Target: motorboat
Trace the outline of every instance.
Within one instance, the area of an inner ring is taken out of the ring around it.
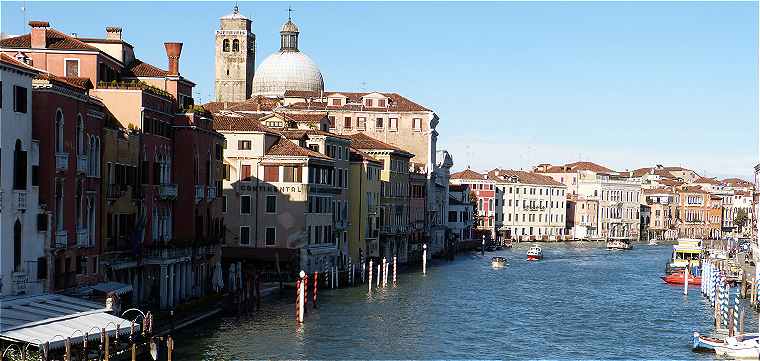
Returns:
[[[608,240],[606,246],[608,250],[630,250],[634,247],[633,246],[630,242],[623,240]]]
[[[653,246],[659,245],[658,244],[658,243],[656,239],[651,239],[648,241],[648,245]]]
[[[684,284],[685,279],[684,276],[684,272],[673,272],[661,277],[665,283],[672,284]],[[701,276],[693,275],[688,273],[688,285],[701,285]]]
[[[508,266],[508,261],[505,257],[495,256],[497,257],[492,257],[491,262],[491,264],[493,268],[501,268],[507,266]]]
[[[530,261],[536,261],[541,260],[543,259],[543,255],[542,250],[541,248],[537,246],[532,246],[527,252],[527,260]]]
[[[714,352],[717,347],[727,346],[727,338],[725,332],[723,335],[724,338],[707,336],[708,335],[702,335],[698,332],[694,332],[692,338],[692,350],[696,352]],[[734,338],[744,341],[744,340],[757,339],[759,335],[756,333],[747,333]]]
[[[716,345],[714,349],[717,356],[720,357],[725,357],[735,359],[749,359],[756,360],[760,359],[760,339],[756,338],[747,339],[743,339],[740,337],[728,337],[722,345]]]
[[[673,245],[673,249],[671,259],[666,265],[665,270],[665,275],[661,277],[666,283],[673,284],[683,284],[685,281],[684,276],[684,272],[689,273],[688,284],[701,284],[701,262],[700,257],[702,254],[701,240],[681,239],[677,244]]]

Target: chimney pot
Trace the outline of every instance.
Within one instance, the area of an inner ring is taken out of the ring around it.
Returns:
[[[183,44],[178,42],[168,42],[164,43],[168,59],[168,75],[173,76],[179,76],[179,61]]]
[[[49,26],[49,23],[45,21],[30,21],[28,25],[32,28],[31,31],[31,48],[46,48],[46,31]]]
[[[106,39],[111,40],[122,40],[122,28],[114,26],[108,26],[110,27],[106,27]]]

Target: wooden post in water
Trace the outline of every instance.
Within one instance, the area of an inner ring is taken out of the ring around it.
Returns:
[[[688,288],[689,278],[688,265],[684,270],[684,288],[683,293],[684,295],[688,295]]]
[[[318,282],[318,272],[315,271],[314,273],[313,288],[313,308],[317,308],[317,302]]]
[[[171,336],[167,336],[167,361],[172,361],[173,351],[173,340]]]
[[[730,309],[728,315],[728,333],[729,337],[731,337],[735,336],[734,323],[734,314],[733,309]]]
[[[109,336],[105,328],[102,329],[102,330],[105,335],[105,341],[104,348],[105,352],[104,357],[104,361],[108,361],[110,360],[109,343]]]
[[[393,286],[395,287],[397,284],[397,256],[394,256],[393,259]]]
[[[744,324],[745,312],[743,308],[742,308],[739,315],[739,333],[740,335],[744,335]]]
[[[135,325],[134,321],[132,321],[130,327],[130,334],[129,338],[130,346],[131,361],[136,361],[136,355],[137,357],[136,349],[135,336],[136,338],[135,331]]]
[[[423,250],[422,263],[423,275],[427,274],[426,273],[426,253],[427,245],[425,244],[423,244]]]
[[[376,287],[379,288],[380,286],[380,282],[382,277],[381,270],[381,263],[379,262],[377,266],[377,282]]]
[[[64,347],[65,345],[64,361],[71,361],[71,342],[70,338],[67,338],[66,337]]]
[[[368,271],[368,291],[370,292],[372,291],[373,275],[373,262],[370,258],[369,262]]]

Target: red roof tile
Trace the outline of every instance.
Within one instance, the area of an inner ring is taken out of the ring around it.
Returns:
[[[41,71],[28,65],[16,59],[4,53],[0,53],[0,62],[4,63],[4,64],[16,67],[25,70],[36,73]]]
[[[297,122],[316,123],[326,119],[328,113],[317,112],[319,113],[310,112],[312,113],[286,113],[278,112],[274,114],[280,115],[284,117],[288,120]]]
[[[359,150],[352,147],[350,147],[350,161],[367,161],[379,164],[382,164],[382,162],[371,156]]]
[[[261,124],[259,120],[259,116],[253,116],[239,117],[214,114],[212,122],[212,128],[218,131],[245,131],[262,132],[274,134],[278,134],[273,130]]]
[[[231,103],[227,109],[228,110],[246,112],[253,112],[272,111],[279,103],[279,99],[275,98],[268,98],[261,95],[250,98],[243,102]]]
[[[344,139],[350,139],[348,137],[316,129],[307,129],[309,130],[301,129],[287,129],[285,130],[278,130],[278,132],[284,136],[289,139],[306,139],[310,135],[326,136]]]
[[[134,59],[134,61],[122,71],[122,75],[126,77],[164,77],[168,75],[168,71],[159,68],[150,64],[143,62],[138,59]]]
[[[454,173],[450,175],[450,179],[455,179],[476,180],[493,182],[493,180],[488,178],[486,174],[481,174],[472,170],[468,168],[462,171]]]
[[[522,184],[529,184],[542,185],[566,187],[563,183],[557,182],[553,178],[539,174],[522,171],[505,169],[494,169],[487,174],[492,179],[502,182],[506,180],[510,177],[516,177],[518,182]]]
[[[306,148],[298,146],[289,140],[285,138],[280,138],[266,153],[266,155],[287,156],[300,156],[325,159],[331,160],[332,159],[322,154]]]
[[[63,50],[77,50],[100,51],[95,47],[87,44],[74,37],[51,28],[49,28],[45,30],[46,32],[46,49]],[[31,33],[0,40],[0,47],[6,48],[31,49]]]
[[[90,89],[93,89],[93,86],[89,78],[71,77],[61,77],[48,73],[42,73],[35,77],[35,79],[48,80],[46,81],[54,82],[58,84],[84,92]]]
[[[726,178],[721,181],[724,185],[734,187],[754,187],[754,184],[750,182],[743,179],[737,178]]]
[[[720,181],[714,178],[709,178],[701,176],[700,176],[692,183],[702,183],[716,185],[720,185]]]
[[[318,101],[304,102],[300,102],[288,105],[286,108],[293,109],[335,110],[362,111],[385,112],[414,111],[429,111],[431,110],[410,100],[396,93],[377,93],[383,95],[389,99],[387,107],[365,107],[362,101],[362,97],[378,92],[363,92],[359,93],[355,92],[324,92],[323,96],[315,92],[287,91],[284,96],[294,98],[316,99]],[[326,98],[331,95],[341,94],[349,99],[349,103],[341,106],[334,106],[327,103]]]
[[[352,147],[362,150],[390,150],[395,151],[402,152],[412,157],[414,156],[413,154],[400,148],[368,136],[363,133],[358,133],[345,136],[351,139]]]

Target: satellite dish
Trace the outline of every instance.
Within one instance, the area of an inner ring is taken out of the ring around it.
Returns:
[[[150,352],[151,359],[155,361],[158,360],[158,346],[154,338],[152,338],[149,344]]]

